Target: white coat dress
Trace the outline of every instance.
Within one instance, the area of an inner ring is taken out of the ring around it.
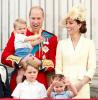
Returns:
[[[57,74],[63,74],[70,79],[70,81],[74,84],[78,82],[78,80],[82,80],[84,76],[87,76],[91,78],[92,79],[95,72],[96,64],[96,56],[95,49],[93,41],[82,36],[81,36],[75,49],[74,48],[72,43],[71,38],[67,38],[69,39],[59,41],[57,48],[56,57],[56,65],[55,69]],[[79,92],[77,96],[74,98],[90,98],[90,90],[89,83],[87,83]]]

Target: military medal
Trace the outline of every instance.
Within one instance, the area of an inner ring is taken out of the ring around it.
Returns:
[[[48,46],[49,42],[47,37],[43,42],[43,44],[47,44]]]
[[[46,45],[42,47],[42,51],[46,53],[50,50],[49,49]]]

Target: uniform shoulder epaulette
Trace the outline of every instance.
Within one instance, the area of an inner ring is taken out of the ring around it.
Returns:
[[[43,30],[49,34],[54,35],[52,36],[56,35],[50,32],[45,30]]]
[[[42,35],[47,38],[50,38],[55,36],[53,33],[43,30]]]

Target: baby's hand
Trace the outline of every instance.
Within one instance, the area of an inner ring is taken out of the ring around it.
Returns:
[[[41,36],[38,38],[42,41],[45,39],[43,38],[45,37]]]

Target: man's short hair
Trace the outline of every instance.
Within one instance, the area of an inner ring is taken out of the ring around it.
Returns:
[[[31,7],[29,14],[29,16],[30,16],[33,9],[38,9],[42,11],[42,15],[44,18],[44,12],[43,8],[42,8],[39,6],[35,6]]]

